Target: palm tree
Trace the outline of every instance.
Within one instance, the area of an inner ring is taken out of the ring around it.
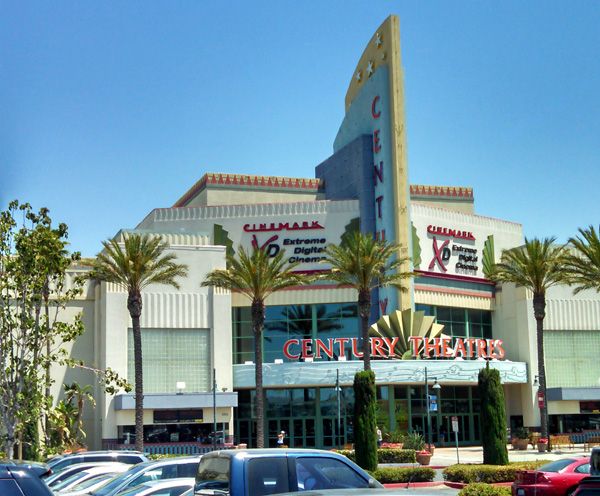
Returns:
[[[227,255],[227,269],[214,269],[208,275],[201,285],[221,288],[241,293],[250,299],[252,324],[254,337],[255,365],[257,444],[258,449],[264,447],[264,402],[262,364],[262,334],[265,318],[265,299],[274,292],[309,282],[311,278],[306,275],[292,271],[298,264],[290,264],[284,260],[284,251],[280,251],[276,256],[270,257],[266,250],[255,247],[250,254],[241,246],[237,255]]]
[[[541,437],[548,439],[546,384],[543,337],[543,321],[545,317],[546,293],[549,288],[566,282],[565,258],[566,251],[564,246],[554,244],[556,238],[550,238],[525,240],[525,244],[519,247],[503,251],[500,263],[494,265],[491,275],[492,280],[497,282],[510,283],[527,288],[533,293],[533,307],[536,326],[539,392],[543,395],[544,401],[540,403],[541,431]]]
[[[594,227],[590,225],[588,229],[579,228],[580,235],[569,239],[569,243],[574,249],[567,257],[567,270],[569,274],[569,283],[578,287],[574,290],[574,294],[586,289],[594,289],[600,292],[600,240],[597,232]]]
[[[112,239],[108,241],[103,241],[104,250],[99,254],[92,264],[92,269],[87,278],[117,284],[128,292],[127,306],[132,320],[134,352],[135,400],[135,431],[136,439],[135,444],[136,450],[143,451],[143,385],[142,348],[140,319],[142,308],[142,289],[151,284],[164,284],[179,288],[176,278],[187,276],[187,266],[183,264],[176,264],[176,255],[164,253],[168,246],[159,236],[132,234],[123,234],[122,242]]]
[[[407,262],[409,258],[393,258],[399,251],[399,245],[376,239],[371,234],[355,231],[344,237],[340,245],[328,245],[323,263],[331,265],[331,270],[321,276],[325,279],[337,282],[339,286],[348,286],[358,291],[358,307],[360,320],[363,351],[364,370],[370,370],[369,318],[371,311],[371,291],[378,287],[393,286],[403,291],[402,282],[413,276],[413,272],[401,272],[400,268]]]

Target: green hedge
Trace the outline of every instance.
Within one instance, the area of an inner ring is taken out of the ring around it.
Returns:
[[[546,459],[534,462],[523,462],[511,463],[507,465],[458,464],[454,465],[444,469],[443,474],[445,480],[453,482],[473,483],[474,482],[492,483],[503,482],[513,482],[516,477],[516,473],[521,470],[532,470],[548,462]]]
[[[511,488],[507,486],[496,486],[484,483],[472,483],[465,486],[460,492],[459,490],[458,496],[511,496]]]
[[[386,468],[379,468],[370,474],[381,483],[396,483],[419,482],[432,482],[435,474],[433,469],[424,467],[404,468],[384,467]]]
[[[393,449],[385,449],[378,449],[377,452],[378,463],[416,463],[415,450]],[[345,456],[354,461],[355,461],[355,455],[354,450],[338,450],[337,452]]]

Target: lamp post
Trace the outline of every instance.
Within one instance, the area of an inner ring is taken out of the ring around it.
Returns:
[[[541,386],[540,379],[539,381],[540,375],[534,375],[534,381],[532,385],[534,388],[538,388],[537,398],[538,404],[540,411],[540,417],[542,414],[542,412],[545,412],[545,422],[548,439],[548,446],[547,450],[551,452],[550,434],[550,430],[548,412],[546,401],[546,397],[545,390],[540,390]],[[542,424],[542,419],[540,419],[540,423]],[[542,408],[545,407],[545,409]]]
[[[341,390],[339,380],[339,369],[336,369],[336,381],[335,385],[337,405],[337,444],[341,449],[341,409],[340,396]]]
[[[429,391],[428,376],[428,372],[427,367],[424,368],[425,384],[426,410],[427,416],[427,435],[428,447],[431,447],[432,443],[432,428],[431,424],[430,403]],[[432,387],[436,391],[441,389],[441,387],[437,381],[437,378],[434,377],[434,383]]]
[[[216,403],[216,392],[217,388],[216,379],[216,370],[217,369],[213,368],[213,385],[212,389],[213,395],[213,450],[216,450],[217,442],[217,426]]]

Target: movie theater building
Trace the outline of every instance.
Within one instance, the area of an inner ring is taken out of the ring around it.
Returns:
[[[485,275],[504,250],[523,244],[521,224],[477,215],[472,191],[469,187],[409,185],[408,176],[398,18],[390,16],[373,35],[353,72],[345,101],[345,116],[334,142],[332,155],[316,166],[314,179],[216,173],[206,173],[171,208],[155,208],[133,231],[161,235],[177,258],[191,268],[180,289],[152,285],[144,292],[143,332],[146,442],[162,443],[205,443],[214,429],[251,446],[255,444],[255,370],[249,301],[240,294],[199,286],[211,269],[225,268],[226,256],[242,247],[262,247],[274,255],[281,252],[302,271],[324,270],[323,253],[327,244],[338,244],[345,233],[359,229],[400,245],[397,256],[412,258],[403,268],[417,274],[406,282],[405,293],[393,288],[380,288],[373,293],[372,367],[376,375],[379,425],[386,431],[416,431],[427,434],[426,381],[429,388],[433,440],[439,442],[451,432],[451,417],[457,417],[459,442],[469,444],[481,442],[480,407],[476,385],[479,370],[487,364],[500,371],[511,425],[539,426],[535,381],[537,357],[531,294],[511,285],[495,286]],[[311,285],[278,292],[268,298],[263,343],[267,443],[274,444],[278,431],[285,430],[289,446],[330,447],[352,441],[353,375],[363,367],[358,344],[357,293],[322,280]],[[569,288],[555,288],[548,294],[546,352],[550,422],[554,432],[588,428],[600,424],[600,370],[592,354],[600,337],[600,300],[596,294],[582,293],[575,298]],[[109,367],[133,381],[133,355],[130,323],[125,292],[105,283],[88,285],[82,304],[86,326],[84,351],[98,367]],[[91,445],[120,446],[132,441],[134,395],[106,396],[97,390],[98,406],[88,421],[96,427]],[[57,376],[57,386],[76,377],[63,370]],[[75,345],[73,357],[83,349]],[[421,339],[406,341],[410,334]]]

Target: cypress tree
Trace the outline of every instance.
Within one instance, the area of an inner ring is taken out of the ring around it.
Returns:
[[[485,369],[481,369],[478,376],[478,387],[481,406],[481,423],[483,454],[483,463],[495,465],[508,465],[508,458],[506,434],[506,418],[504,394],[498,370],[490,369],[488,361]]]
[[[374,471],[377,467],[376,410],[376,398],[375,375],[372,370],[356,372],[353,385],[355,401],[354,408],[354,440],[356,463],[364,469]]]

